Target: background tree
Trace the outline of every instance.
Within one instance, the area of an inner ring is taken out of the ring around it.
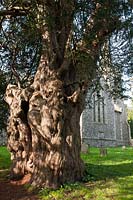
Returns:
[[[4,94],[6,89],[7,84],[6,86],[6,76],[1,70],[0,72],[0,118],[1,116],[0,125],[0,134],[4,132],[5,132],[5,136],[6,134],[7,119],[8,117],[8,108],[6,102],[5,103],[3,96],[4,98]]]
[[[131,138],[133,138],[133,99],[132,101],[132,107],[127,109],[128,117],[128,121],[130,128],[131,134]]]
[[[98,79],[105,68],[101,68],[100,62],[102,58],[102,49],[105,42],[109,38],[112,45],[110,49],[110,54],[112,61],[107,74],[111,74],[110,76],[113,82],[112,86],[119,85],[118,78],[123,68],[120,64],[121,60],[124,64],[123,57],[120,59],[120,53],[124,52],[126,47],[130,64],[130,57],[131,35],[131,23],[132,11],[130,2],[121,0],[114,1],[106,0],[104,1],[84,0],[31,0],[27,1],[23,0],[3,0],[0,7],[1,33],[1,60],[2,66],[13,75],[14,79],[10,79],[14,83],[15,81],[18,85],[8,85],[6,92],[5,99],[10,107],[10,116],[8,128],[8,147],[12,154],[13,163],[11,171],[12,178],[19,178],[28,172],[32,173],[30,182],[35,186],[56,187],[67,182],[73,182],[81,179],[83,175],[84,167],[80,157],[80,144],[81,146],[79,123],[80,115],[83,110],[87,89],[91,86],[95,79]],[[113,44],[115,40],[115,35],[124,42],[119,45],[119,59],[114,59],[114,51]],[[118,60],[119,65],[115,65]],[[125,53],[125,60],[127,54]]]

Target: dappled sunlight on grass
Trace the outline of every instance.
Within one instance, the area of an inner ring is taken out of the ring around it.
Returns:
[[[42,198],[40,199],[46,200],[50,200],[48,199],[55,200],[64,200],[62,199],[68,200],[72,200],[76,199],[74,200],[82,199],[86,200],[90,199],[91,195],[91,194],[86,186],[82,184],[76,183],[74,184],[67,184],[61,187],[60,189],[56,190],[43,189],[41,190],[39,196]]]
[[[118,200],[133,200],[133,175],[131,176],[126,176],[126,180],[125,178],[119,178],[117,181],[116,179],[117,184],[119,187],[119,196]]]

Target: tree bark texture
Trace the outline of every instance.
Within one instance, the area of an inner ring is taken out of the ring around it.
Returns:
[[[46,65],[46,62],[39,62],[41,63],[38,69],[33,83],[29,88],[21,89],[13,85],[8,85],[6,92],[5,99],[10,107],[10,116],[8,128],[8,147],[11,153],[13,162],[11,170],[11,174],[12,178],[20,178],[26,173],[31,173],[31,178],[30,182],[34,185],[39,187],[40,186],[55,188],[65,183],[81,180],[83,173],[83,164],[80,158],[80,152],[81,146],[79,122],[80,116],[83,109],[82,89],[78,87],[77,91],[71,93],[73,90],[68,86],[64,85],[65,81],[60,79],[59,70],[52,69]]]
[[[8,148],[11,153],[12,166],[11,169],[11,178],[14,179],[18,179],[24,176],[24,175],[28,169],[28,162],[30,161],[31,151],[31,138],[32,140],[31,132],[27,119],[28,104],[22,96],[22,89],[19,89],[17,86],[13,85],[8,85],[5,98],[10,107],[10,116],[8,125],[7,129],[8,135]]]

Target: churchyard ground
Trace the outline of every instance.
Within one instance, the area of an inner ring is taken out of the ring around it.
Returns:
[[[38,198],[42,200],[64,200],[62,199],[69,200],[133,200],[133,147],[127,147],[125,148],[120,147],[116,148],[107,148],[107,156],[100,156],[98,148],[92,148],[85,154],[80,155],[84,161],[86,166],[86,170],[83,182],[73,184],[69,184],[63,185],[60,189],[56,190],[42,189],[35,195],[30,192],[34,189],[28,185],[22,186],[17,188],[18,192],[20,192],[16,200],[22,200],[26,198],[29,199],[36,199]],[[3,184],[0,184],[0,196],[1,194],[2,186],[6,187],[7,182],[9,191],[13,183],[9,182],[9,173],[10,161],[10,157],[9,153],[5,147],[0,147],[0,182]],[[9,199],[5,197],[6,200],[11,200]],[[6,197],[6,192],[5,195]]]

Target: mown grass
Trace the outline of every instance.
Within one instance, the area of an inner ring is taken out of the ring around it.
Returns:
[[[62,199],[69,200],[133,200],[133,148],[129,147],[125,149],[120,148],[108,148],[107,156],[101,157],[99,153],[99,148],[90,148],[90,153],[82,154],[82,158],[86,164],[86,173],[84,178],[84,182],[80,183],[64,185],[64,186],[57,190],[47,190],[42,189],[39,194],[42,200],[64,200]]]
[[[11,164],[10,155],[10,154],[6,147],[2,146],[1,148],[0,146],[0,181],[3,180],[7,179],[7,177],[9,174],[9,169]]]
[[[133,148],[129,147],[125,149],[120,148],[108,148],[108,152],[106,156],[102,157],[100,156],[98,148],[90,148],[90,152],[86,154],[81,154],[82,158],[86,164],[86,171],[83,182],[73,184],[69,184],[63,185],[60,189],[56,190],[43,189],[38,193],[39,197],[43,200],[100,200],[133,200]],[[10,167],[10,155],[5,147],[0,147],[0,169],[5,169]]]
[[[6,147],[2,146],[0,148],[0,169],[9,169],[11,163],[10,158],[10,154]]]

